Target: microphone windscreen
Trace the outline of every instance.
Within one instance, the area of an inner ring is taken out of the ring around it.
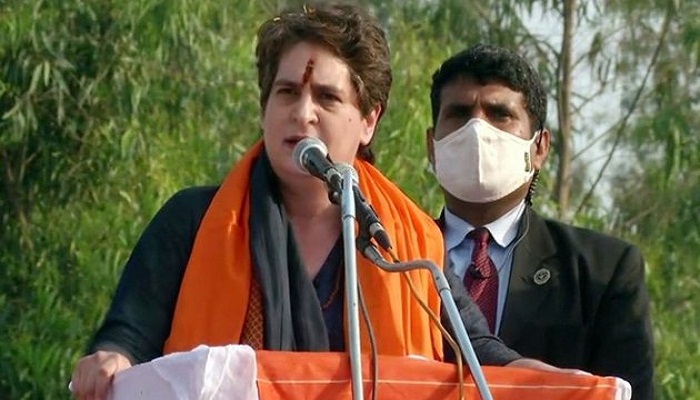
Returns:
[[[303,172],[309,173],[308,169],[306,165],[306,160],[310,152],[315,150],[319,151],[322,157],[326,157],[328,153],[327,147],[320,139],[309,137],[307,137],[298,142],[293,153],[293,161],[297,168]]]

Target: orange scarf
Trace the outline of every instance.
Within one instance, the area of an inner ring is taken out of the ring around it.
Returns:
[[[201,344],[213,346],[239,343],[246,317],[253,268],[249,245],[250,175],[255,161],[263,148],[262,141],[247,152],[227,176],[212,201],[200,225],[183,279],[173,318],[170,335],[164,346],[164,354],[180,351],[188,351]],[[409,287],[399,273],[388,273],[372,264],[358,253],[357,258],[357,272],[376,337],[378,353],[403,356],[413,354],[437,360],[442,360],[442,335],[412,295]],[[373,166],[363,160],[356,160],[354,166],[358,173],[360,186],[368,201],[375,209],[392,241],[397,256],[402,261],[428,259],[442,265],[444,250],[441,232],[430,217],[421,210]],[[430,273],[424,270],[415,270],[408,273],[418,292],[435,314],[440,315],[440,300]],[[369,338],[365,324],[361,322],[362,352],[369,352]]]

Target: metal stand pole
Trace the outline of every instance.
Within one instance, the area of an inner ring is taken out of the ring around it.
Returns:
[[[361,361],[361,351],[359,317],[359,310],[355,234],[355,222],[356,218],[353,185],[353,170],[344,170],[341,208],[343,236],[346,286],[345,290],[348,316],[348,326],[349,348],[351,366],[353,398],[357,400],[363,400],[363,381]]]
[[[386,262],[378,251],[369,243],[366,245],[361,245],[361,249],[364,255],[380,268],[390,272],[402,272],[414,269],[428,269],[431,273],[436,287],[444,305],[455,334],[462,353],[470,369],[480,395],[481,399],[486,400],[493,400],[480,365],[474,351],[462,320],[451,293],[451,290],[443,272],[434,263],[429,260],[418,260],[409,262],[395,263],[390,263]]]

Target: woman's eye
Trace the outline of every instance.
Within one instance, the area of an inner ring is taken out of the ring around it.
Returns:
[[[321,97],[324,101],[333,102],[340,101],[339,97],[336,95],[332,93],[323,93],[322,92]]]

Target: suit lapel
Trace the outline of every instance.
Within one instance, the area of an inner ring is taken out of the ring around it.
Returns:
[[[526,331],[528,326],[532,326],[531,321],[547,319],[553,311],[550,302],[556,299],[556,295],[560,288],[560,279],[559,272],[562,268],[555,244],[544,220],[535,213],[530,207],[526,207],[519,228],[517,240],[521,239],[514,251],[509,286],[498,336],[511,347],[527,337],[536,333]],[[444,210],[435,221],[444,233]],[[449,260],[445,251],[445,266],[449,266]]]
[[[498,335],[507,343],[512,344],[517,343],[522,334],[534,334],[531,332],[522,332],[523,327],[528,325],[527,322],[542,318],[537,316],[544,312],[549,295],[559,287],[559,263],[556,257],[556,248],[543,219],[541,218],[528,207],[524,214],[519,228],[518,237],[523,237],[514,251],[509,287],[500,328]]]

